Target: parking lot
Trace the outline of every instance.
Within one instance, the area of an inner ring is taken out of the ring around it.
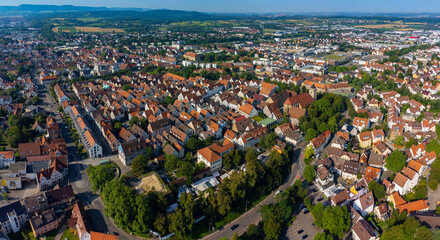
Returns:
[[[314,226],[314,221],[313,217],[310,212],[309,212],[305,214],[302,210],[297,216],[294,222],[289,227],[283,239],[286,240],[309,239],[313,239],[317,233],[321,231],[318,227]]]
[[[26,197],[32,196],[38,193],[40,193],[39,192],[36,181],[34,179],[33,181],[27,182],[23,182],[22,185],[22,189],[17,189],[9,190],[8,193],[8,200],[4,199],[4,198],[3,194],[0,194],[0,206],[2,206],[8,203],[14,202],[18,200],[20,200]]]

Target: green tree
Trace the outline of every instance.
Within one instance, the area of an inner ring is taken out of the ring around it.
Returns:
[[[129,124],[131,127],[136,124],[137,125],[139,126],[140,124],[139,118],[137,116],[133,116],[129,121]]]
[[[186,178],[187,183],[190,184],[192,183],[192,179],[194,172],[194,166],[189,162],[185,161],[181,161],[179,164],[179,168],[178,173],[179,176],[185,176]]]
[[[394,226],[385,230],[381,236],[381,240],[390,240],[401,239],[405,239],[405,233],[403,229],[402,225],[397,225],[395,226]]]
[[[304,155],[304,160],[305,162],[309,162],[309,164],[312,160],[312,157],[313,159],[315,153],[312,145],[310,145],[306,147]]]
[[[247,150],[246,148],[245,161],[247,162],[253,160],[253,159],[257,160],[258,155],[257,151],[253,148],[248,148]]]
[[[243,240],[257,240],[262,239],[262,238],[258,229],[258,227],[253,224],[250,224],[246,232],[242,235]]]
[[[368,190],[373,191],[373,194],[376,199],[383,199],[385,197],[386,193],[385,186],[384,186],[381,184],[376,182],[376,181],[373,180],[369,182],[368,186]]]
[[[307,206],[312,214],[314,218],[314,221],[315,225],[322,228],[323,226],[323,215],[325,208],[323,204],[321,203],[319,203],[314,206],[313,206],[310,204]]]
[[[171,154],[172,155],[166,155],[165,159],[165,163],[164,166],[167,171],[170,172],[174,171],[178,166],[179,160],[180,159],[176,156]]]
[[[88,169],[87,167],[87,172],[89,176],[89,179],[91,183],[91,187],[93,191],[102,191],[106,183],[110,181],[115,177],[115,173],[113,167],[110,166],[110,164],[106,164],[102,165],[99,165],[95,166],[89,165]]]
[[[437,139],[440,139],[440,125],[437,124],[435,128],[436,133],[437,135]]]
[[[434,239],[433,232],[425,226],[421,226],[423,227],[418,228],[415,235],[414,236],[414,240],[432,240]]]
[[[316,173],[314,166],[310,164],[307,164],[305,167],[303,174],[303,175],[305,179],[308,183],[312,183],[315,177]]]
[[[349,230],[351,223],[351,219],[350,214],[347,209],[346,206],[342,207],[334,206],[328,206],[324,211],[322,219],[323,219],[323,229],[327,230],[328,232],[334,236],[336,236],[340,239],[342,239],[345,232]]]
[[[263,205],[260,210],[262,214],[263,230],[264,233],[267,240],[277,240],[279,237],[281,233],[282,229],[282,220],[281,213],[278,206],[276,205]]]
[[[223,161],[223,165],[225,169],[230,170],[230,169],[238,167],[243,161],[243,155],[242,151],[237,149],[238,150],[233,150],[224,156]]]
[[[123,127],[121,122],[115,122],[114,127],[114,128],[118,133],[122,128]]]
[[[170,232],[174,232],[176,235],[177,236],[182,239],[186,234],[190,231],[188,226],[182,209],[178,208],[178,209],[169,215],[169,230]]]
[[[327,234],[324,232],[322,233],[317,233],[317,235],[315,235],[314,240],[333,240],[332,236]]]
[[[155,219],[153,226],[154,226],[154,230],[158,232],[162,235],[166,234],[168,228],[166,216],[163,214],[158,214]]]
[[[132,165],[132,172],[137,175],[139,176],[146,172],[148,169],[148,161],[147,157],[143,154],[141,154],[134,159],[133,158]]]
[[[403,146],[404,142],[404,137],[402,136],[398,136],[392,141],[398,146]]]
[[[259,146],[266,149],[271,149],[276,143],[277,136],[276,136],[275,132],[272,132],[262,137],[259,142]]]
[[[403,152],[399,150],[395,150],[387,157],[385,167],[386,165],[386,168],[396,173],[402,170],[402,168],[406,165],[406,161],[407,157],[404,152]]]
[[[314,138],[318,136],[318,132],[314,129],[312,128],[308,128],[305,137],[306,142],[307,141],[309,141]]]
[[[186,146],[190,151],[194,151],[200,149],[201,147],[200,140],[196,137],[192,137],[187,141]]]

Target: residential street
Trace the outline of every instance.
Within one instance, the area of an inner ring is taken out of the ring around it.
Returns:
[[[69,174],[68,178],[78,199],[84,206],[87,214],[92,224],[92,228],[94,231],[118,235],[120,240],[143,239],[129,234],[116,226],[111,219],[105,216],[104,211],[104,204],[101,198],[91,190],[91,186],[89,182],[87,172],[86,174],[86,169],[89,164],[96,165],[104,159],[89,159],[81,160],[80,156],[77,153],[76,147],[71,139],[70,134],[63,121],[58,111],[58,106],[48,90],[49,86],[46,86],[46,89],[41,93],[42,105],[48,113],[55,115],[55,119],[62,130],[68,148],[69,160]],[[104,157],[107,159],[112,157]]]

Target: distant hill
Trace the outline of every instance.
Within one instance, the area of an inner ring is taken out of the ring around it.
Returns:
[[[131,10],[93,11],[67,12],[63,12],[43,13],[37,15],[42,17],[57,18],[93,18],[116,19],[123,19],[151,21],[155,22],[160,21],[179,21],[202,20],[214,20],[223,19],[226,17],[224,16],[191,11],[171,10],[162,9],[158,10],[135,11]]]
[[[65,5],[39,5],[24,4],[17,6],[0,6],[0,15],[10,15],[19,14],[24,15],[57,17],[74,18],[88,17],[107,18],[117,18],[154,21],[173,20],[205,20],[222,19],[223,17],[217,14],[209,14],[193,11],[172,10],[164,9],[159,9],[153,10],[145,8],[118,8],[96,7]]]
[[[118,8],[96,7],[79,6],[67,5],[39,5],[23,4],[18,6],[0,6],[0,14],[33,14],[46,13],[69,12],[81,12],[88,11],[86,12],[105,11],[143,11],[151,9],[133,8]]]

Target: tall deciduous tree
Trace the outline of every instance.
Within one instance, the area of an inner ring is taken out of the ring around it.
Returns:
[[[404,166],[406,165],[406,161],[407,157],[404,152],[403,152],[399,150],[395,150],[387,157],[385,167],[386,165],[386,168],[396,173],[397,172],[401,171]]]
[[[340,239],[344,238],[343,237],[344,233],[348,231],[350,227],[351,221],[350,213],[348,211],[346,207],[329,206],[324,210],[323,217],[323,228],[329,232],[331,234],[338,237]]]

